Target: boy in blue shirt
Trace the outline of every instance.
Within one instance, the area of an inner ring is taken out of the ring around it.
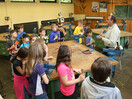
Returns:
[[[29,35],[25,34],[21,35],[23,36],[22,43],[20,46],[20,48],[23,47],[29,48]]]
[[[23,32],[24,30],[24,26],[21,24],[17,26],[17,31],[18,31],[17,35],[17,39],[21,39],[21,33],[22,35],[27,33]]]
[[[59,37],[59,33],[58,33],[56,24],[52,24],[51,27],[52,31],[49,36],[49,42],[52,43],[57,42],[60,38]]]
[[[89,27],[89,29],[87,29],[87,33],[86,42],[85,41],[86,46],[92,49],[94,49],[94,42],[95,42],[92,38],[92,31]]]

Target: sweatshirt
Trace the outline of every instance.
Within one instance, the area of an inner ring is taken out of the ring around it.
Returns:
[[[83,81],[82,86],[81,95],[81,99],[122,99],[120,91],[115,85],[110,82],[105,82],[104,84],[100,84],[94,81],[91,77],[88,77]]]
[[[52,31],[49,36],[49,42],[52,43],[57,42],[57,38],[55,41],[54,39],[57,34],[58,39],[59,38],[59,34],[58,31]]]

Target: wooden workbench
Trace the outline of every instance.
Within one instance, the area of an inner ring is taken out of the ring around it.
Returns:
[[[85,72],[87,72],[86,75],[89,76],[91,75],[91,67],[93,63],[97,58],[102,57],[107,57],[102,54],[96,51],[93,51],[92,54],[88,54],[88,55],[82,53],[82,51],[84,51],[88,49],[89,49],[89,48],[83,45],[76,42],[70,41],[64,41],[66,42],[62,42],[61,45],[67,45],[71,47],[72,51],[72,67],[78,69],[84,69]],[[58,92],[60,89],[60,82],[58,74],[56,70],[54,69],[52,73],[50,75],[50,83],[48,85],[48,90],[47,90],[49,95],[51,96],[51,99],[55,99],[55,92]],[[52,55],[54,57],[52,61],[51,59],[49,62],[51,64],[56,64],[56,61],[58,50],[60,46],[60,42],[56,43],[49,43],[48,46],[49,52],[49,56]],[[118,62],[116,61],[110,61],[111,63],[111,65],[118,65]]]
[[[45,29],[51,29],[51,26],[44,26]],[[69,25],[65,25],[63,26],[67,29],[69,29]],[[75,25],[71,25],[71,28],[74,29],[75,27]]]
[[[9,33],[0,33],[0,55],[9,56],[9,53],[6,48],[6,43],[8,40],[7,38],[6,40],[6,36],[11,34]],[[29,34],[27,35],[33,35],[31,34],[27,33]]]
[[[104,35],[106,34],[102,32],[108,28],[100,28],[98,29],[92,29],[93,35],[94,36],[92,36],[95,41],[96,48],[97,47],[102,49],[106,46],[104,46],[104,42],[103,41],[96,38],[96,36],[101,34]],[[121,30],[120,39],[120,44],[124,47],[125,44],[128,40],[129,42],[129,37],[132,36],[132,32],[122,31]]]
[[[92,32],[99,34],[101,34],[105,35],[106,34],[102,32],[107,29],[105,28],[100,28],[98,29],[92,29]],[[122,31],[121,32],[120,37],[125,37],[132,36],[132,32]]]
[[[6,38],[7,35],[10,35],[10,33],[0,33],[0,41],[7,41]]]
[[[107,57],[102,54],[96,51],[93,51],[92,54],[87,55],[82,53],[82,51],[84,51],[88,49],[89,49],[89,48],[83,45],[76,42],[70,41],[64,41],[66,42],[62,42],[61,45],[67,45],[71,47],[72,51],[72,66],[77,69],[84,69],[84,71],[89,72],[87,71],[91,71],[91,67],[93,63],[97,58],[102,57]],[[56,64],[56,59],[58,51],[60,44],[60,42],[56,43],[52,43],[48,44],[49,53],[49,57],[51,54],[54,58],[53,60],[49,61],[51,65],[52,64]],[[58,75],[56,71],[57,70],[53,70],[53,73],[51,73],[50,78],[50,80],[54,80],[58,79]],[[116,61],[110,61],[111,63],[111,65],[118,65],[118,62]]]
[[[0,33],[0,41],[8,41],[8,39],[6,39],[6,36],[11,34],[9,33]],[[30,33],[27,33],[29,36],[33,34]]]
[[[99,26],[104,27],[108,27],[108,23],[99,23]],[[122,23],[118,23],[117,25],[118,27],[122,27],[124,25]]]

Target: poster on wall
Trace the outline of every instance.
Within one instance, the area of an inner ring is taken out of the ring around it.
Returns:
[[[92,12],[98,12],[99,4],[98,2],[92,2]]]
[[[100,2],[100,12],[107,12],[107,2],[105,0],[104,2]]]

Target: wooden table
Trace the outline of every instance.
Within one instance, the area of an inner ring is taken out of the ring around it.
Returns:
[[[101,34],[104,35],[106,34],[102,32],[107,29],[105,28],[101,28],[99,29],[92,29],[93,35],[94,36],[92,36],[95,41],[96,48],[97,47],[98,47],[102,49],[105,47],[104,42],[103,41],[96,38],[96,36]],[[132,36],[132,32],[122,31],[121,30],[120,39],[120,43],[123,47],[124,48],[125,43],[128,41],[130,36]]]
[[[8,39],[6,39],[6,36],[10,35],[10,33],[0,33],[0,41],[8,41]],[[26,33],[30,36],[33,34],[31,33]]]
[[[44,26],[45,29],[51,29],[51,26]],[[67,29],[69,29],[69,25],[65,25],[63,26]],[[71,28],[74,29],[75,27],[75,25],[71,25]]]
[[[87,72],[91,71],[91,67],[93,63],[97,58],[102,57],[107,57],[102,54],[96,51],[93,51],[92,54],[87,55],[82,53],[82,51],[84,51],[88,49],[89,49],[89,48],[83,45],[76,42],[70,41],[64,41],[66,42],[62,42],[61,45],[67,45],[71,47],[72,51],[72,64],[73,68],[80,69],[84,69],[85,72]],[[58,74],[55,69],[54,71],[53,69],[53,71],[50,75],[50,83],[49,85],[51,89],[50,90],[50,91],[52,95],[52,99],[54,99],[54,92],[55,92],[59,91],[60,87],[59,79]],[[56,59],[58,50],[60,46],[60,42],[56,43],[49,43],[48,46],[49,52],[49,56],[51,55],[55,58],[52,60],[48,62],[51,64],[56,64]],[[110,61],[111,63],[111,65],[118,65],[118,62],[116,61]]]
[[[7,37],[6,36],[10,35],[10,33],[0,33],[0,55],[9,56],[9,53],[6,49],[6,42],[9,40],[5,38]],[[28,33],[28,35],[33,35],[30,33]]]
[[[108,27],[108,23],[99,23],[99,26],[104,27]],[[122,27],[124,25],[121,23],[116,24],[120,27]]]
[[[0,33],[0,41],[7,41],[6,36],[11,34],[9,33]]]
[[[103,28],[108,28],[109,27],[108,23],[98,23],[98,27]],[[117,23],[117,25],[119,28],[124,26],[123,25],[122,23],[121,23]],[[96,26],[97,28],[97,23]]]

